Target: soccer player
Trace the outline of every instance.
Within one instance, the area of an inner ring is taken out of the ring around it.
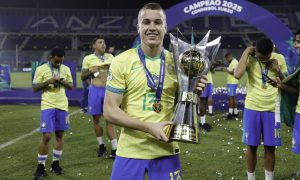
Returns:
[[[268,77],[272,78],[278,77],[282,80],[284,77],[283,73],[287,73],[287,69],[284,57],[281,55],[276,53],[272,53],[273,48],[273,44],[271,40],[267,38],[262,38],[257,41],[256,47],[248,47],[243,53],[234,74],[237,79],[241,78],[245,71],[247,71],[248,77],[247,88],[248,86],[243,117],[243,141],[247,146],[246,154],[247,164],[247,171],[248,179],[251,180],[255,179],[255,168],[257,160],[257,149],[260,144],[261,136],[264,146],[264,157],[265,179],[270,180],[274,178],[275,154],[275,146],[281,146],[280,127],[280,122],[275,122],[275,103],[278,92],[276,88],[267,83]]]
[[[164,11],[160,5],[155,3],[150,3],[143,6],[139,11],[137,28],[141,39],[141,45],[135,48],[126,51],[115,57],[111,64],[106,91],[104,107],[104,115],[108,121],[123,127],[119,140],[117,154],[112,171],[111,180],[129,180],[133,179],[138,180],[143,180],[147,173],[149,180],[159,180],[181,179],[181,169],[179,157],[179,150],[178,143],[174,142],[167,143],[168,139],[164,131],[165,126],[172,124],[171,120],[174,109],[175,96],[178,85],[172,54],[163,48],[163,41],[166,30],[166,16]],[[206,80],[202,77],[197,84],[197,90],[200,91],[205,87]],[[160,108],[153,108],[153,105]],[[122,109],[119,107],[122,103]]]
[[[238,84],[238,78],[237,80],[234,76],[234,71],[236,68],[238,64],[238,61],[233,57],[231,53],[226,53],[225,55],[225,59],[228,61],[229,65],[227,69],[224,70],[227,72],[227,94],[229,98],[229,113],[226,118],[228,120],[238,117],[238,113],[236,97],[236,91]]]
[[[204,129],[204,130],[208,132],[211,130],[212,126],[206,122],[206,107],[208,107],[210,117],[211,115],[212,117],[212,102],[213,84],[212,73],[210,70],[207,75],[207,80],[208,82],[205,88],[200,97],[199,108],[199,114],[200,118],[199,127]]]
[[[292,108],[288,110],[294,110],[294,106],[295,108],[295,116],[294,112],[290,112],[294,115],[293,134],[292,143],[292,152],[297,153],[295,154],[300,154],[300,100],[299,95],[300,75],[300,30],[297,30],[295,34],[294,43],[294,47],[298,53],[298,63],[297,67],[296,72],[287,77],[287,81],[283,83],[279,78],[273,79],[272,83],[277,87],[287,92],[290,97],[294,102],[287,101],[283,101],[284,103],[280,105],[282,105],[290,108]],[[294,101],[297,96],[298,96],[298,102]],[[290,117],[282,117],[286,120]]]
[[[53,161],[51,165],[51,170],[58,175],[62,173],[62,169],[59,164],[59,161],[62,154],[64,142],[63,135],[64,131],[69,129],[70,126],[68,120],[68,101],[67,97],[65,93],[65,89],[72,89],[73,85],[73,82],[70,70],[68,67],[62,64],[65,54],[64,50],[58,47],[51,50],[51,57],[49,62],[38,67],[36,70],[33,82],[33,92],[42,91],[41,107],[40,130],[42,134],[42,139],[39,145],[38,150],[38,165],[36,171],[34,175],[34,179],[42,179],[45,174],[45,165],[48,154],[49,148],[49,142],[50,142],[52,133],[55,133],[55,137],[53,151]]]
[[[99,145],[98,153],[98,157],[104,157],[106,154],[106,147],[104,141],[103,132],[103,128],[99,124],[100,119],[103,114],[103,106],[105,93],[105,89],[108,71],[111,61],[113,58],[112,54],[105,53],[106,46],[104,38],[105,37],[99,36],[92,41],[92,45],[95,52],[85,57],[82,64],[82,70],[81,77],[83,82],[91,77],[91,83],[89,87],[88,102],[88,113],[93,116],[93,121],[94,129]],[[110,139],[111,145],[112,146],[111,153],[109,156],[110,158],[114,159],[117,146],[117,142],[115,128],[113,124],[107,122],[106,125],[107,132]]]

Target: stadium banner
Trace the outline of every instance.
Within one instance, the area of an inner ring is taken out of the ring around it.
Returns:
[[[10,65],[6,64],[0,64],[0,90],[9,89],[11,88],[11,80]]]
[[[172,29],[188,20],[191,20],[199,17],[216,16],[227,16],[235,18],[243,21],[255,27],[262,32],[271,39],[272,39],[277,48],[279,49],[280,53],[286,56],[288,52],[289,42],[288,42],[293,35],[287,26],[278,18],[270,12],[262,7],[250,2],[243,0],[190,0],[188,1],[184,1],[167,9],[166,11],[168,30]],[[200,29],[202,31],[206,33],[207,29]],[[195,27],[194,31],[198,31]],[[195,23],[196,27],[197,25],[196,21]]]
[[[63,64],[69,67],[70,69],[73,81],[73,88],[76,88],[77,87],[76,78],[76,65],[75,61],[69,60],[65,60],[64,59]]]

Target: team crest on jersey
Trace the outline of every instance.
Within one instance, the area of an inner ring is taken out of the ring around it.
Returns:
[[[113,78],[112,72],[110,68],[108,74],[108,79],[111,81]]]

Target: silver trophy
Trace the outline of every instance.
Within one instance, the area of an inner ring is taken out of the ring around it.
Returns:
[[[220,42],[221,36],[212,41],[208,42],[210,31],[208,31],[204,38],[196,45],[187,43],[180,39],[175,37],[170,33],[171,42],[173,50],[174,62],[177,74],[177,77],[179,85],[179,89],[178,103],[176,104],[175,111],[173,119],[174,124],[166,129],[166,133],[170,141],[177,141],[193,143],[198,143],[198,132],[197,123],[196,106],[199,96],[195,93],[195,89],[197,82],[202,75],[206,75],[210,69],[212,63],[217,53],[220,46]]]

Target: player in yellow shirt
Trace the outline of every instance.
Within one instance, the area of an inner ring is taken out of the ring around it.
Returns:
[[[275,153],[275,146],[281,146],[280,123],[275,121],[275,108],[276,98],[278,94],[278,89],[267,83],[268,78],[274,78],[278,77],[283,80],[284,76],[283,73],[287,73],[287,68],[285,60],[283,56],[276,53],[272,53],[273,49],[273,44],[271,40],[267,38],[262,38],[257,41],[256,47],[248,47],[243,53],[234,74],[237,79],[241,78],[245,71],[247,71],[248,78],[247,87],[247,93],[243,117],[243,141],[247,146],[246,156],[247,162],[247,174],[249,180],[255,179],[255,168],[257,160],[257,148],[259,145],[263,136],[264,152],[265,178],[269,180],[274,179]]]
[[[299,71],[298,74],[294,72],[294,73],[289,76],[289,81],[293,81],[294,80],[290,80],[295,77],[296,82],[298,79],[298,83],[295,82],[293,83],[289,82],[288,85],[280,80],[280,78],[273,79],[273,81],[271,81],[274,85],[274,86],[287,92],[291,94],[292,95],[298,95],[298,99],[297,104],[295,110],[294,123],[293,128],[292,147],[292,152],[297,153],[295,154],[300,154],[300,102],[299,91],[300,87],[295,86],[298,84],[299,86],[300,82],[300,75]],[[296,71],[299,70],[300,56],[300,29],[296,31],[294,41],[294,48],[297,50],[298,54],[298,67]],[[292,108],[290,105],[289,108]],[[292,96],[295,97],[297,96]]]
[[[214,72],[214,70],[215,69],[211,68],[207,75],[207,84],[199,99],[198,105],[199,107],[199,115],[200,117],[199,128],[203,128],[204,130],[208,132],[211,131],[212,127],[209,123],[206,122],[206,110],[208,106],[209,115],[212,116],[212,101],[213,87],[213,83],[212,72]]]
[[[49,62],[38,67],[36,70],[33,82],[33,89],[35,92],[42,91],[41,107],[40,130],[42,134],[42,140],[40,144],[38,150],[38,166],[36,171],[34,175],[34,179],[42,179],[45,174],[45,165],[49,149],[49,142],[50,142],[52,133],[55,133],[55,139],[53,151],[53,162],[51,165],[51,170],[58,175],[62,173],[62,169],[59,164],[60,156],[61,158],[64,143],[63,136],[64,131],[70,129],[69,123],[67,118],[68,114],[68,101],[67,97],[65,93],[65,89],[72,89],[73,85],[72,75],[71,77],[70,69],[66,66],[62,64],[65,54],[64,50],[60,48],[54,48],[51,52],[51,58]]]
[[[114,57],[110,54],[105,52],[106,46],[104,38],[105,37],[99,36],[94,39],[92,43],[94,51],[94,53],[89,55],[84,58],[82,65],[82,70],[81,77],[83,82],[91,77],[91,83],[89,87],[88,102],[88,113],[93,116],[93,120],[94,130],[99,144],[98,157],[104,157],[106,153],[106,147],[104,142],[103,133],[103,128],[99,124],[100,119],[103,113],[103,106],[105,93],[105,89],[108,71],[111,62]],[[110,158],[114,158],[115,156],[117,146],[117,142],[115,129],[113,124],[107,122],[106,125],[107,133],[110,139],[112,148],[111,151]]]
[[[226,53],[225,56],[225,58],[229,64],[228,68],[226,68],[227,76],[227,94],[229,97],[229,113],[226,118],[228,120],[232,119],[238,116],[237,102],[236,99],[236,90],[238,86],[238,78],[237,80],[234,76],[234,71],[236,68],[238,64],[238,61],[233,57],[231,53]]]
[[[141,45],[134,49],[130,49],[115,57],[111,64],[106,91],[104,107],[104,115],[108,121],[123,127],[119,140],[117,154],[112,171],[111,180],[117,180],[121,179],[128,180],[143,180],[147,174],[149,180],[159,180],[181,179],[181,169],[180,165],[178,144],[175,142],[167,143],[168,139],[163,129],[167,125],[172,124],[171,120],[174,110],[175,95],[177,90],[178,84],[173,59],[171,53],[163,49],[163,39],[166,32],[166,16],[161,6],[155,3],[150,3],[145,5],[140,9],[138,17],[138,32],[141,38]],[[154,111],[153,106],[153,102],[160,102],[163,108],[159,111]],[[197,90],[201,91],[205,86],[206,81],[203,79],[197,85]],[[122,105],[122,110],[119,106]]]

